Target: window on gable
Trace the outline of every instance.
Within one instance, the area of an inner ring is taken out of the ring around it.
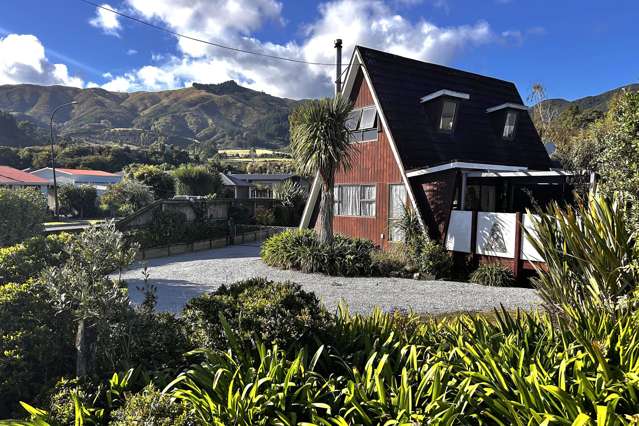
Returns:
[[[340,216],[363,216],[374,217],[376,208],[376,187],[373,185],[340,185],[336,187],[335,196],[334,214]]]
[[[351,142],[357,142],[377,140],[377,112],[375,106],[352,111],[346,123],[347,128],[351,134]]]
[[[357,129],[362,115],[362,109],[357,109],[359,110],[355,110],[351,111],[346,121],[345,126],[349,131],[352,131]]]
[[[445,100],[442,105],[442,111],[439,128],[441,131],[448,132],[452,132],[454,127],[457,109],[457,103],[453,101]]]
[[[517,119],[517,111],[507,111],[505,123],[503,133],[503,138],[508,140],[512,140],[514,138]]]

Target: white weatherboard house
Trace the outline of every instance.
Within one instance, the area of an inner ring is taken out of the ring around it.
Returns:
[[[121,181],[122,176],[108,172],[96,170],[88,170],[61,168],[56,168],[56,177],[58,185],[71,184],[75,186],[88,185],[95,187],[99,196],[107,190],[109,186],[113,185]],[[53,173],[51,168],[47,167],[31,172],[31,174],[48,180],[52,184],[53,182]]]

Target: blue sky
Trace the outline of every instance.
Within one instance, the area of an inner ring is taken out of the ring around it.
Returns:
[[[571,99],[596,94],[622,85],[639,82],[638,28],[639,4],[636,0],[600,1],[554,0],[393,0],[379,1],[337,0],[328,2],[261,0],[109,0],[106,4],[113,8],[176,31],[222,43],[305,60],[331,62],[333,58],[332,39],[342,37],[345,43],[345,61],[355,43],[514,81],[524,97],[533,83],[542,82],[550,96]],[[277,95],[297,98],[330,95],[332,68],[285,63],[235,53],[178,40],[172,36],[103,12],[102,20],[95,8],[76,0],[3,0],[0,18],[0,84],[24,83],[98,86],[121,91],[170,89],[198,82],[217,83],[232,78],[249,87]]]

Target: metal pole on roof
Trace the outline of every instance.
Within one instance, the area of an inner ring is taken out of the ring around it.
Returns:
[[[334,46],[336,50],[336,71],[335,90],[336,96],[341,93],[342,85],[341,78],[342,72],[341,67],[342,69],[342,39],[335,39]]]
[[[60,105],[53,110],[50,117],[50,133],[51,155],[51,163],[53,176],[54,192],[54,215],[57,219],[59,208],[58,198],[57,183],[57,179],[56,175],[55,162],[54,139],[53,122],[54,117],[57,111],[64,107],[77,104],[79,102],[73,101]]]

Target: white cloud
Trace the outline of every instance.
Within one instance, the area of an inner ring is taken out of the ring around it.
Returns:
[[[119,32],[122,28],[118,18],[120,18],[116,14],[104,9],[96,8],[96,16],[88,22],[93,26],[102,29],[105,34],[113,35],[119,37]],[[115,10],[118,10],[108,4],[104,3],[100,6],[110,9]]]
[[[496,37],[487,23],[482,21],[469,25],[450,27],[441,27],[423,19],[414,22],[396,12],[384,1],[337,0],[319,5],[319,19],[303,28],[302,41],[283,44],[264,42],[250,35],[268,21],[283,22],[281,14],[282,4],[273,0],[128,0],[128,5],[142,17],[159,21],[173,30],[191,36],[249,50],[314,62],[334,63],[333,39],[341,37],[344,41],[344,62],[348,61],[355,43],[418,59],[445,64],[449,63],[467,48],[493,41]],[[215,83],[233,79],[245,86],[276,95],[296,98],[326,96],[331,93],[335,67],[315,66],[274,60],[226,50],[187,40],[179,39],[177,43],[182,56],[165,57],[155,66],[147,66],[114,78],[103,87],[124,90],[155,90],[182,87],[192,82]]]
[[[137,54],[139,52],[135,49],[128,49],[126,53],[128,56],[132,56]]]
[[[45,54],[45,49],[39,39],[33,35],[9,34],[5,38],[0,37],[0,84],[18,84],[25,83],[49,85],[57,84],[71,86],[81,87],[85,84],[81,78],[70,75],[67,66],[63,64],[50,63]]]

